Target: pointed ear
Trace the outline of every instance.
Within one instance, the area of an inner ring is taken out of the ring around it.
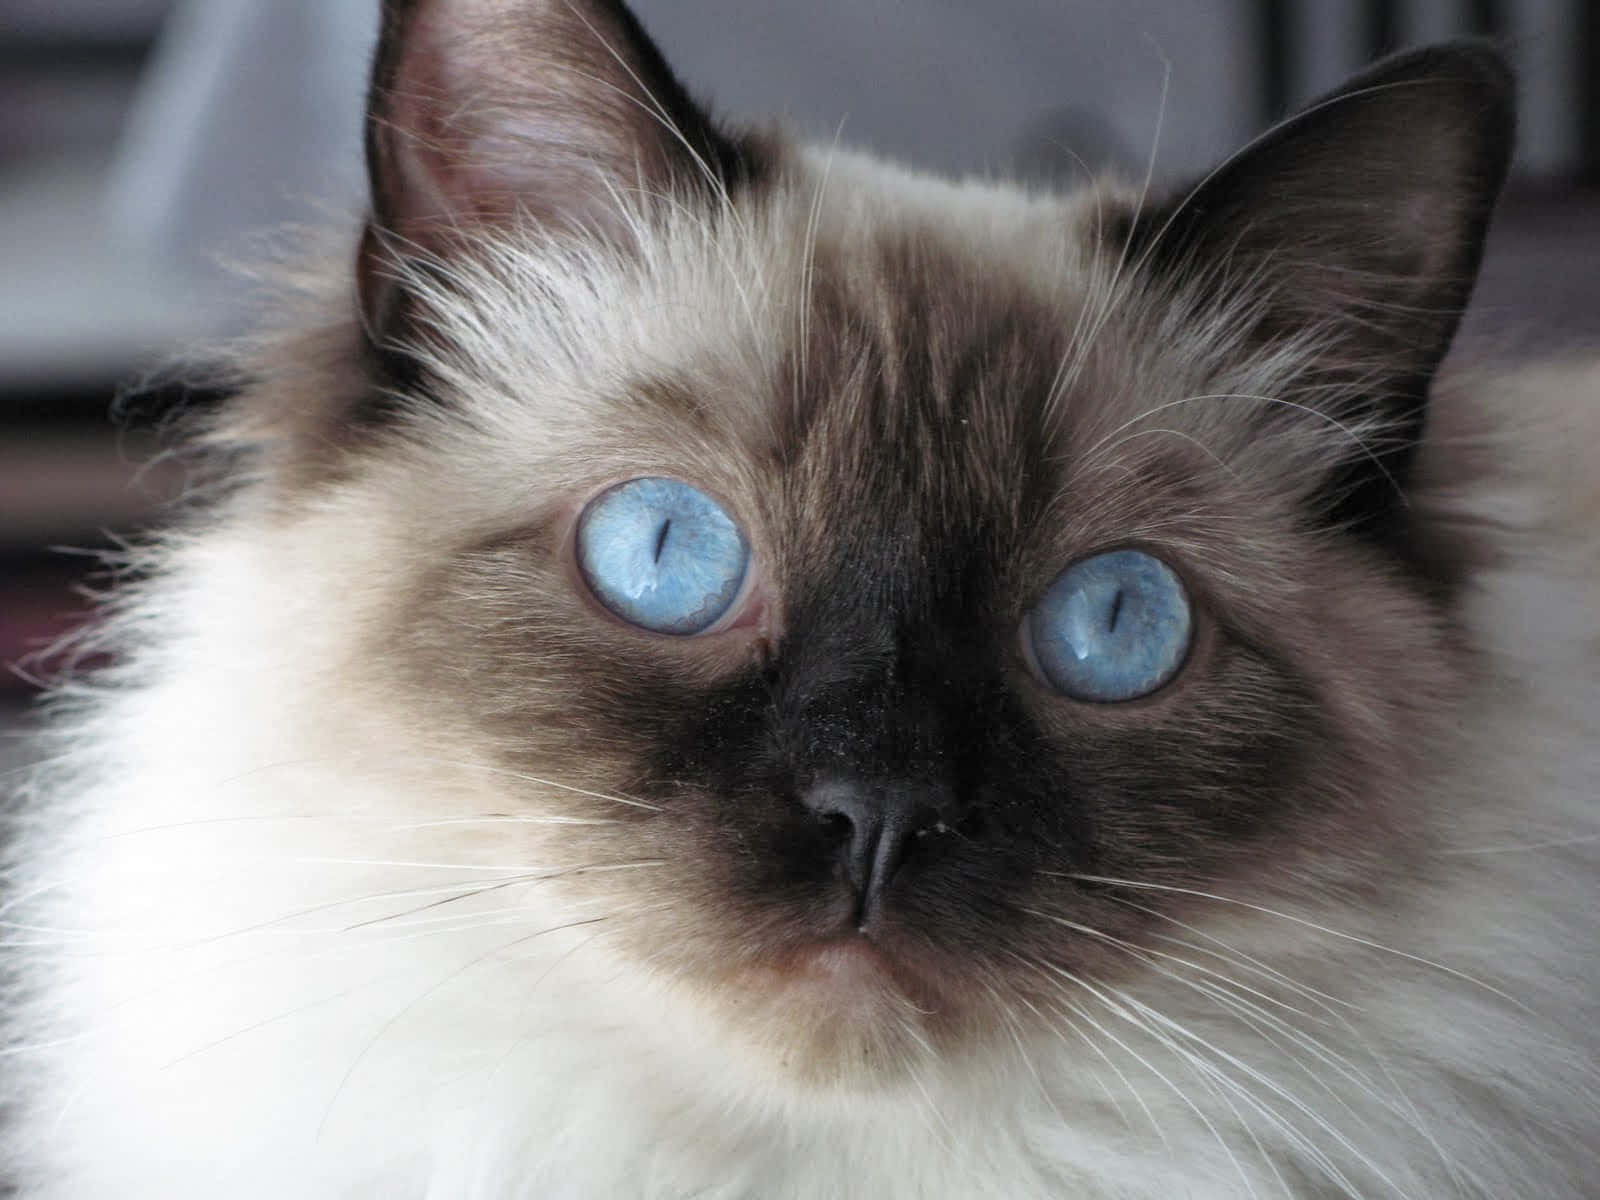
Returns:
[[[723,194],[746,182],[759,168],[751,145],[722,135],[689,96],[632,14],[619,0],[384,0],[365,132],[373,208],[359,258],[361,301],[369,332],[380,338],[395,316],[394,257],[445,254],[460,234],[524,219],[554,229],[622,239],[628,222],[618,200],[637,206],[644,193]]]
[[[1181,286],[1205,310],[1236,314],[1252,344],[1282,346],[1295,339],[1306,351],[1304,403],[1380,419],[1393,432],[1364,464],[1377,478],[1350,477],[1335,482],[1341,520],[1360,522],[1394,499],[1394,481],[1402,481],[1422,425],[1430,380],[1452,340],[1475,279],[1491,212],[1507,170],[1513,140],[1515,83],[1497,52],[1480,43],[1459,41],[1386,59],[1262,136],[1173,202],[1135,219],[1130,244],[1152,273]]]

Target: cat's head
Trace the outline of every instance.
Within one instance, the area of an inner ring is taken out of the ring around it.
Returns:
[[[1391,59],[1261,138],[1192,187],[1161,201],[1115,183],[1069,198],[917,177],[860,156],[721,131],[688,96],[629,13],[611,0],[390,0],[370,104],[371,210],[334,378],[312,399],[301,362],[242,402],[238,427],[273,431],[260,452],[283,519],[315,541],[324,620],[358,632],[338,671],[366,682],[364,722],[400,754],[491,769],[492,811],[544,821],[473,828],[471,837],[570,872],[538,894],[600,924],[610,950],[690,996],[717,1022],[802,1076],[873,1073],[927,1051],[956,1054],[1062,1006],[1063,979],[1113,985],[1150,966],[1141,938],[1186,914],[1198,893],[1378,896],[1407,869],[1418,827],[1414,787],[1463,664],[1442,579],[1408,515],[1407,480],[1432,378],[1468,297],[1511,140],[1510,81],[1492,52],[1464,44]]]

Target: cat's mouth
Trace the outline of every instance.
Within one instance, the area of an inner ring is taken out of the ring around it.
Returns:
[[[732,986],[781,1007],[805,1010],[807,1023],[824,1019],[859,1027],[890,1019],[900,1023],[915,1017],[915,1024],[924,1025],[948,1014],[954,1002],[947,989],[910,957],[870,935],[853,931],[793,949],[761,965],[740,967]]]
[[[854,931],[791,948],[779,956],[733,968],[721,981],[719,1010],[734,1032],[760,1049],[760,1060],[791,1084],[855,1092],[897,1082],[943,1040],[941,1032],[954,1014],[953,998],[920,965],[871,937]]]

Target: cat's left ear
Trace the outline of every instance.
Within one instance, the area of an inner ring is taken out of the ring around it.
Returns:
[[[630,214],[656,195],[677,202],[702,194],[725,197],[760,170],[751,142],[724,135],[689,95],[622,0],[384,0],[365,131],[372,209],[360,256],[358,275],[367,329],[381,339],[403,301],[394,285],[397,258],[447,257],[464,237],[520,222],[554,231],[624,241],[629,234]]]
[[[1130,250],[1154,275],[1177,284],[1201,312],[1243,325],[1247,342],[1269,352],[1292,344],[1303,350],[1303,403],[1349,415],[1364,425],[1376,417],[1387,432],[1364,463],[1336,484],[1342,522],[1359,523],[1392,502],[1421,431],[1430,382],[1455,333],[1476,277],[1491,212],[1507,171],[1514,133],[1514,80],[1497,52],[1480,43],[1459,41],[1384,60],[1273,129],[1164,207],[1139,215],[1131,228]]]

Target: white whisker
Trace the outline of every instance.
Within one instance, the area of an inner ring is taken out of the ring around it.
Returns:
[[[1302,413],[1333,428],[1346,437],[1377,470],[1393,489],[1402,504],[1408,502],[1404,492],[1379,456],[1356,430],[1329,413],[1309,405],[1281,397],[1239,392],[1220,392],[1191,395],[1158,404],[1126,420],[1105,434],[1081,454],[1085,469],[1092,467],[1096,453],[1107,453],[1118,444],[1114,439],[1139,423],[1166,411],[1204,401],[1248,401],[1278,406]]]
[[[1076,1022],[1066,1013],[1058,1013],[1069,1029],[1086,1045],[1100,1057],[1119,1079],[1125,1089],[1140,1107],[1164,1148],[1171,1150],[1171,1145],[1165,1131],[1160,1125],[1142,1094],[1131,1082],[1123,1071],[1105,1052],[1098,1042],[1088,1036]],[[1065,1041],[1060,1032],[1030,1001],[1023,997],[1022,1003],[1038,1016],[1057,1037]],[[1107,1088],[1107,1097],[1126,1125],[1131,1129],[1131,1124],[1121,1106]]]
[[[1525,853],[1595,844],[1600,841],[1600,834],[1551,839],[1529,843],[1442,850],[1437,853],[1441,857],[1493,855]]]
[[[1170,915],[1126,899],[1119,899],[1118,903],[1183,929],[1221,949],[1215,950],[1166,935],[1154,935],[1174,942],[1198,953],[1211,954],[1236,967],[1290,990],[1323,1012],[1328,1020],[1342,1029],[1367,1055],[1387,1082],[1390,1093],[1397,1098],[1411,1128],[1417,1130],[1434,1151],[1459,1190],[1463,1190],[1459,1166],[1445,1150],[1409,1094],[1394,1075],[1384,1057],[1375,1051],[1366,1038],[1341,1010],[1358,1011],[1357,1006],[1297,981],[1231,946],[1221,939]],[[1344,1055],[1334,1055],[1342,1066],[1339,1071],[1354,1071],[1354,1067]],[[1365,1074],[1356,1071],[1357,1078],[1364,1080]]]
[[[1526,1012],[1532,1012],[1526,1005],[1504,991],[1461,970],[1368,939],[1260,905],[1194,889],[1068,872],[1067,877],[1099,884],[1188,895],[1242,908],[1287,921],[1333,937],[1415,963],[1457,978],[1498,997]]]
[[[1156,1023],[1174,1034],[1200,1047],[1246,1076],[1285,1102],[1329,1136],[1343,1149],[1360,1162],[1397,1195],[1410,1200],[1410,1195],[1340,1131],[1280,1084],[1236,1056],[1210,1042],[1179,1022],[1122,992],[1116,992],[1118,996]],[[1330,1174],[1330,1178],[1352,1196],[1358,1195],[1353,1186],[1325,1153],[1319,1152],[1319,1166]],[[1289,1128],[1286,1124],[1281,1127],[1287,1132]],[[1308,1143],[1303,1149],[1311,1149]]]
[[[388,832],[406,832],[438,828],[503,824],[509,825],[524,824],[547,826],[597,826],[619,824],[615,819],[553,816],[545,817],[493,815],[480,817],[462,817],[384,826]]]
[[[340,1098],[358,1069],[382,1038],[418,1005],[468,972],[513,947],[539,937],[573,928],[597,924],[607,918],[597,917],[563,922],[497,945],[473,958],[413,997],[382,1024],[357,1054],[341,1078],[329,1101],[318,1130],[319,1141]]]
[[[844,126],[842,117],[813,189],[802,240],[801,273],[797,314],[797,387],[793,401],[796,406],[803,405],[807,391],[810,335],[810,313],[814,301],[815,259],[824,202]]]
[[[1247,1173],[1222,1134],[1194,1101],[1163,1072],[1146,1058],[1090,1015],[1084,1007],[1065,994],[1064,988],[1060,999],[1078,1015],[1147,1070],[1189,1110],[1217,1142],[1250,1196],[1257,1195]],[[1137,1026],[1144,1028],[1126,1009],[1110,1002],[1077,975],[1049,962],[1018,957],[1018,961],[1038,972],[1046,979],[1054,976],[1089,993],[1115,1014]]]
[[[1081,310],[1046,401],[1045,410],[1048,417],[1059,419],[1059,401],[1070,391],[1085,368],[1092,348],[1120,302],[1122,284],[1129,267],[1129,256],[1139,216],[1143,213],[1154,177],[1163,131],[1171,81],[1171,62],[1157,45],[1155,50],[1163,65],[1162,82],[1156,118],[1144,174],[1134,212],[1110,277],[1104,285],[1103,299],[1091,318],[1085,319],[1092,310],[1088,304]]]

